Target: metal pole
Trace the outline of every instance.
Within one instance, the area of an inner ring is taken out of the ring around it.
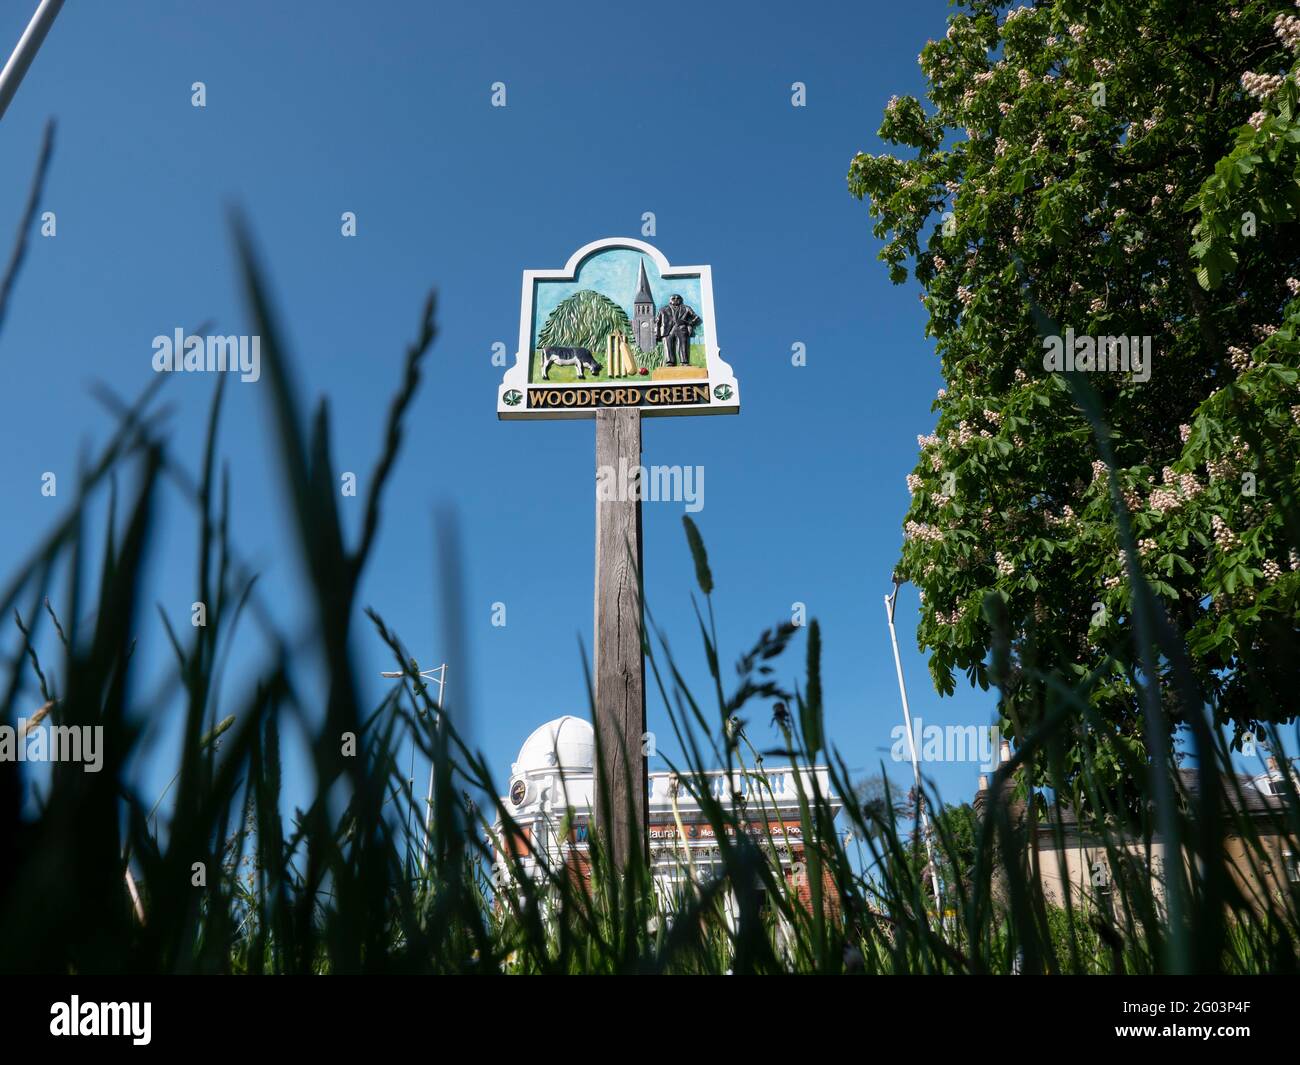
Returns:
[[[921,784],[921,779],[907,696],[894,624],[894,615],[897,596],[901,582],[895,577],[893,594],[884,597],[893,653],[899,685],[909,749],[914,775],[914,787],[919,810],[928,863],[930,868],[936,908],[942,922],[942,910],[938,877],[930,831]]]
[[[444,700],[447,664],[445,663],[434,669],[420,671],[418,662],[411,660],[410,669],[417,679],[417,696],[426,686],[422,683],[425,677],[436,681],[439,685],[439,695],[436,705],[435,729],[439,726]],[[423,853],[427,857],[431,831],[432,813],[432,803],[435,777],[436,749],[431,760],[424,826]],[[405,670],[381,672],[381,676],[390,679],[399,679],[409,676]],[[412,773],[417,738],[412,734]],[[408,838],[409,836],[409,811],[408,813]]]
[[[426,806],[423,849],[425,860],[427,860],[432,819],[432,806],[436,761],[436,757],[431,760]],[[436,672],[440,672],[439,682],[439,697],[437,703],[438,717],[435,721],[435,728],[440,727],[440,720],[443,709],[447,666],[445,662]]]
[[[2,118],[62,6],[65,0],[42,0],[0,75],[0,118]]]

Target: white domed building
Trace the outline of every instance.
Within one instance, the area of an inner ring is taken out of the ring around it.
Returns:
[[[569,714],[546,723],[527,736],[512,767],[507,793],[500,801],[521,830],[511,845],[527,875],[541,877],[540,858],[553,868],[564,864],[589,880],[588,840],[595,806],[595,736],[591,723]],[[759,770],[703,773],[700,786],[730,809],[741,796],[745,832],[757,843],[774,850],[788,881],[806,901],[809,897],[804,862],[804,844],[799,807],[799,775],[806,796],[815,788],[828,798],[836,815],[843,804],[832,792],[827,768],[763,767]],[[676,886],[692,874],[698,882],[721,870],[715,831],[687,786],[667,769],[648,773],[647,817],[650,855],[661,899],[671,908]],[[494,831],[499,853],[506,844],[499,818]],[[497,863],[499,877],[508,877],[508,864],[502,856]]]
[[[543,820],[558,809],[561,818],[568,807],[583,808],[594,805],[594,771],[595,741],[593,726],[584,719],[566,715],[548,722],[532,732],[524,742],[512,767],[506,804],[519,822]]]

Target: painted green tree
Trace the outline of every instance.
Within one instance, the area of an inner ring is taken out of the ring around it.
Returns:
[[[611,333],[621,333],[631,343],[632,338],[631,325],[626,312],[617,304],[602,294],[591,290],[579,290],[563,300],[549,315],[538,335],[538,348],[551,346],[582,347],[594,352],[603,352],[607,336]]]
[[[1063,702],[1076,719],[1064,771],[1077,777],[1084,763],[1119,782],[1145,763],[1149,741],[1139,698],[1141,654],[1108,470],[1064,375],[1045,369],[1043,321],[1083,337],[1150,337],[1151,373],[1090,372],[1108,430],[1119,496],[1131,517],[1139,567],[1191,657],[1176,679],[1168,659],[1155,656],[1162,722],[1175,730],[1208,708],[1237,738],[1294,717],[1300,688],[1300,516],[1296,504],[1300,479],[1300,191],[1297,62],[1300,16],[1277,1],[1198,5],[1171,0],[1059,1],[1002,12],[1005,4],[974,0],[949,17],[946,35],[919,53],[928,99],[891,98],[878,133],[888,151],[855,156],[847,178],[852,195],[866,200],[892,281],[917,280],[945,382],[935,401],[938,427],[919,443],[899,571],[924,593],[918,636],[938,691],[952,693],[958,669],[979,686],[998,681],[1003,731],[1021,741]]]

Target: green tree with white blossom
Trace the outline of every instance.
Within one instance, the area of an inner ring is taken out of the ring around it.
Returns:
[[[899,569],[924,595],[918,635],[938,691],[953,693],[958,670],[980,687],[999,681],[1002,728],[1023,740],[1061,696],[1052,684],[1063,676],[1088,705],[1067,755],[1066,774],[1077,775],[1085,762],[1117,782],[1143,761],[1148,741],[1140,706],[1131,596],[1106,469],[1063,375],[1047,370],[1035,311],[1079,336],[1150,337],[1150,378],[1121,372],[1089,373],[1110,430],[1120,493],[1132,520],[1143,575],[1187,645],[1197,697],[1240,742],[1267,722],[1290,721],[1300,706],[1300,510],[1300,87],[1297,82],[1300,10],[1273,1],[1191,5],[1172,0],[1062,1],[1012,9],[990,0],[968,0],[949,18],[946,35],[920,51],[927,98],[891,98],[878,133],[888,150],[854,157],[847,177],[852,195],[866,201],[892,281],[917,280],[945,382],[934,403],[939,424],[920,444]],[[1195,711],[1161,659],[1159,685],[1166,720],[1176,729]],[[1006,674],[991,678],[996,616],[1005,618],[1011,651]]]

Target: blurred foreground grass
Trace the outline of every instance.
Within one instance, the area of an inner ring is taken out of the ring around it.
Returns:
[[[705,606],[700,627],[713,690],[698,700],[647,614],[647,673],[687,755],[675,768],[715,830],[722,874],[660,899],[643,865],[616,876],[595,833],[589,890],[560,862],[530,880],[515,853],[496,854],[491,824],[514,828],[485,760],[462,741],[454,702],[438,713],[399,639],[375,612],[360,618],[355,591],[380,525],[381,499],[436,330],[434,297],[424,305],[389,414],[357,544],[347,546],[338,516],[327,407],[305,418],[260,267],[241,224],[234,232],[253,330],[261,339],[283,490],[312,592],[313,647],[289,638],[229,540],[230,480],[218,467],[222,386],[216,385],[201,468],[187,471],[172,457],[156,416],[156,388],[119,413],[115,435],[83,472],[67,517],[41,540],[0,591],[0,615],[17,623],[4,657],[3,725],[44,707],[50,724],[104,728],[102,772],[57,763],[36,810],[24,809],[24,765],[0,761],[0,969],[13,972],[510,972],[514,973],[719,972],[1011,973],[1294,972],[1297,967],[1297,885],[1286,880],[1254,893],[1232,869],[1276,870],[1282,853],[1300,854],[1300,805],[1289,773],[1264,816],[1250,810],[1221,737],[1200,729],[1195,772],[1180,772],[1169,756],[1133,768],[1141,795],[1089,794],[1083,808],[1109,811],[1085,831],[1115,873],[1108,885],[1057,900],[1042,889],[1043,864],[1057,859],[1033,840],[1065,835],[1064,795],[1024,793],[1022,768],[1039,765],[1060,781],[1074,731],[1104,726],[1061,678],[1044,678],[1044,723],[995,774],[968,834],[947,810],[935,819],[943,902],[933,900],[916,830],[917,798],[884,794],[866,803],[823,729],[819,627],[810,625],[800,681],[791,693],[776,680],[795,630],[768,628],[725,679],[713,630],[712,582],[702,538],[686,523]],[[767,841],[751,839],[701,781],[705,769],[756,770],[761,756],[830,765],[834,791],[847,800],[837,825],[827,795],[805,791],[799,804],[813,901],[803,904],[775,865]],[[142,610],[160,497],[166,492],[195,508],[200,520],[193,599],[208,605],[207,623],[184,637]],[[140,798],[131,769],[146,718],[166,713],[184,715],[184,741],[169,791],[155,802]],[[383,637],[407,678],[379,706],[362,706],[350,650],[359,623]],[[286,715],[316,723],[310,754],[314,796],[288,823],[282,815],[281,734]],[[268,658],[256,677],[224,678],[224,649],[250,614],[264,634]],[[137,644],[166,637],[175,661],[172,683],[146,701],[131,673]],[[435,791],[426,841],[425,804],[400,769],[398,751],[411,733],[434,766]],[[296,653],[328,664],[325,705],[306,713],[287,666]],[[739,716],[767,720],[774,706],[775,749],[759,751]],[[91,543],[85,530],[97,504],[111,514],[103,543]],[[36,650],[44,625],[57,632],[58,662],[43,661]],[[1150,859],[1163,842],[1174,856],[1152,875]],[[450,587],[459,560],[443,551],[443,577]],[[1173,656],[1172,634],[1153,634],[1150,644]],[[45,597],[54,584],[68,590],[58,610]],[[734,922],[723,913],[728,892],[739,901]],[[194,862],[206,868],[206,886],[194,887]],[[1005,646],[995,677],[1010,669]],[[1288,766],[1277,735],[1271,747]]]

